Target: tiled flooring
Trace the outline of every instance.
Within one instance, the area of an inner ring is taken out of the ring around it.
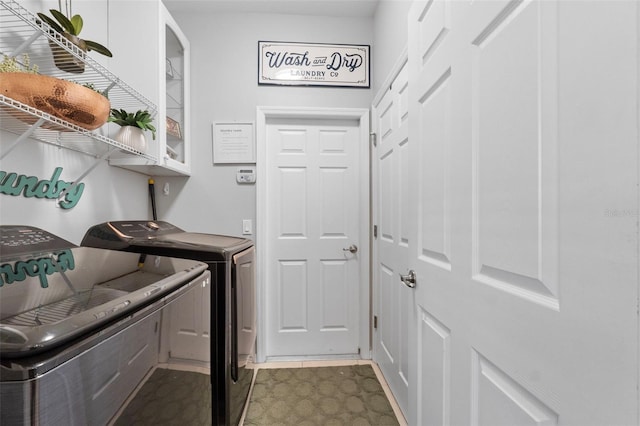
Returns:
[[[369,360],[332,360],[330,361],[291,361],[273,362],[254,364],[254,369],[283,368],[294,368],[317,367],[357,365],[364,365],[368,364],[372,366],[380,383],[383,388],[388,399],[401,426],[407,426],[407,423],[380,370],[377,364]],[[164,364],[159,366],[161,368],[167,368],[179,370],[198,372],[205,374],[209,374],[209,369],[205,368],[172,364],[168,365]],[[245,414],[241,417],[240,426],[243,422],[247,407],[245,407]],[[133,399],[135,392],[130,396],[129,400]]]
[[[337,366],[358,365],[371,365],[374,370],[379,381],[383,388],[388,399],[401,426],[406,426],[407,423],[396,401],[377,364],[369,360],[333,360],[329,361],[292,361],[272,362],[257,364],[253,365],[257,369],[280,368],[294,368],[317,367]],[[244,413],[239,424],[242,425],[245,417],[247,407],[245,407],[245,415]]]

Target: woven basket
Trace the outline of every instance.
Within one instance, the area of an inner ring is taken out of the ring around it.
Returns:
[[[80,74],[84,72],[85,66],[83,59],[87,50],[86,43],[78,37],[65,32],[61,34],[71,43],[75,45],[78,49],[81,57],[79,58],[70,53],[52,40],[48,40],[53,57],[55,65],[61,70],[72,73]]]
[[[110,112],[110,103],[108,99],[93,90],[78,84],[44,75],[17,72],[19,73],[0,73],[0,93],[5,96],[88,130],[94,130],[100,127],[106,122]],[[13,109],[12,115],[21,120],[30,124],[36,123],[37,118],[29,114],[23,113]],[[56,130],[66,130],[57,125]]]

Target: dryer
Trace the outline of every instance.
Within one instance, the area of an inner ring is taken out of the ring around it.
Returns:
[[[249,239],[224,235],[190,232],[164,221],[133,220],[105,222],[91,227],[86,233],[80,245],[85,246],[196,260],[207,264],[211,275],[210,358],[212,389],[212,418],[215,425],[237,425],[247,401],[254,370],[250,368],[255,358],[256,340],[255,275],[255,251],[253,242]]]

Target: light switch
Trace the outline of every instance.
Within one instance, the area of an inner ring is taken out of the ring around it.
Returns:
[[[247,235],[252,234],[252,222],[250,219],[247,219],[243,220],[243,225],[242,227],[243,231],[243,235]]]

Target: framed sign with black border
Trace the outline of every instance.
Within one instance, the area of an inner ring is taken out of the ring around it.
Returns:
[[[258,85],[314,86],[352,87],[357,88],[370,88],[370,45],[330,44],[286,42],[258,41],[259,56],[258,65]]]

